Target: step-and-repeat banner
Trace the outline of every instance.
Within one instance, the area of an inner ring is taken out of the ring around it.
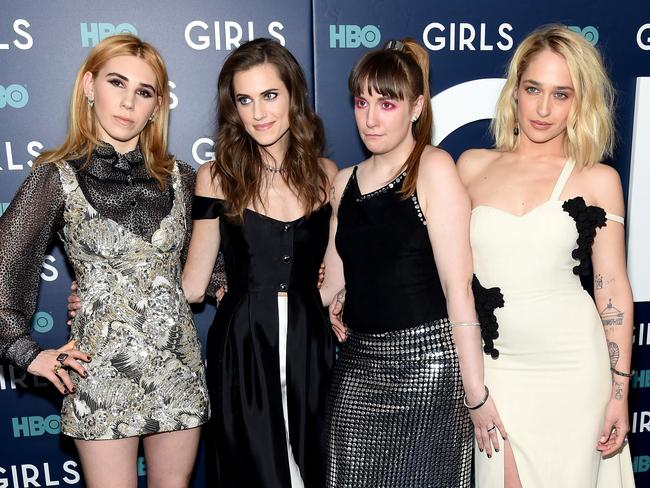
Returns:
[[[517,44],[534,26],[557,21],[575,29],[602,51],[618,92],[617,119],[619,137],[616,155],[611,162],[621,174],[627,200],[628,259],[635,299],[634,376],[630,403],[631,445],[638,486],[650,486],[650,231],[643,224],[650,210],[650,53],[650,3],[575,0],[569,4],[560,0],[507,2],[503,0],[482,3],[469,0],[446,2],[440,0],[402,3],[379,0],[285,0],[276,3],[259,0],[163,0],[136,2],[116,0],[102,4],[82,0],[2,2],[0,20],[0,215],[6,207],[40,151],[59,144],[64,137],[69,98],[76,70],[92,47],[112,33],[131,32],[154,44],[165,58],[170,74],[171,102],[170,151],[196,167],[212,158],[212,137],[215,121],[215,84],[224,57],[246,39],[272,37],[290,48],[302,65],[313,88],[314,102],[327,127],[328,153],[342,168],[365,158],[357,133],[346,79],[353,64],[365,51],[382,45],[386,40],[410,36],[420,41],[429,51],[431,63],[431,89],[435,123],[435,142],[457,157],[465,148],[490,146],[486,131],[507,62]],[[83,478],[73,443],[59,434],[61,397],[43,381],[0,362],[0,488],[83,485]],[[46,347],[55,347],[67,341],[66,302],[71,275],[60,245],[53,245],[43,263],[40,300],[32,323],[33,337]],[[209,305],[196,310],[200,338],[204,339],[215,310]],[[205,477],[205,461],[199,455],[193,487],[211,485]],[[138,463],[141,487],[146,485],[146,465],[141,457]]]

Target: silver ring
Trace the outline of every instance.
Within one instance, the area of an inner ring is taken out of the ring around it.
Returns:
[[[493,425],[491,428],[487,429],[487,431],[488,433],[496,429],[496,425]]]

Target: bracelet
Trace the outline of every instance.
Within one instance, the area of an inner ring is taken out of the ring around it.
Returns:
[[[477,405],[473,406],[468,405],[467,400],[466,394],[464,394],[463,399],[463,405],[469,410],[475,410],[479,408],[484,405],[487,401],[489,397],[489,391],[488,387],[484,385],[485,391],[485,396]]]
[[[480,326],[480,323],[478,322],[450,322],[451,327],[468,326]]]
[[[619,376],[630,378],[634,376],[635,372],[633,369],[630,373],[621,372],[613,367],[610,367],[611,372]]]

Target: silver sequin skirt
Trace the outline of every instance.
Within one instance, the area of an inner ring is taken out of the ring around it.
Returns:
[[[342,345],[334,369],[326,418],[327,452],[327,488],[470,488],[473,431],[467,410],[462,403],[463,391],[457,357],[451,335],[451,326],[446,318],[408,329],[378,334],[356,333],[350,329],[347,341]]]

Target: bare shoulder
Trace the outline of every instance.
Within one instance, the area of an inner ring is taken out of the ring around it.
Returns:
[[[218,180],[218,178],[212,178],[212,166],[217,163],[214,161],[210,161],[205,163],[198,169],[196,179],[195,194],[197,195],[215,198],[222,198],[222,194]]]
[[[334,180],[339,171],[339,169],[335,162],[327,158],[319,158],[319,163],[326,173],[330,182],[333,183]]]
[[[580,173],[581,180],[580,185],[593,203],[609,212],[622,216],[624,212],[624,208],[623,191],[620,177],[616,169],[606,164],[599,163],[589,168],[583,169]]]
[[[499,151],[488,149],[469,149],[461,154],[457,162],[457,169],[461,178],[465,184],[472,180],[475,176],[483,171],[493,162],[500,157],[502,153]]]
[[[349,179],[353,172],[354,166],[350,166],[342,169],[338,171],[333,181],[333,186],[335,186],[338,190],[339,188],[343,189],[346,185]]]
[[[455,173],[455,165],[452,157],[444,150],[431,146],[427,146],[423,152],[420,161],[418,177],[423,178],[428,181],[433,177],[440,177],[441,174],[449,173],[451,172]]]

